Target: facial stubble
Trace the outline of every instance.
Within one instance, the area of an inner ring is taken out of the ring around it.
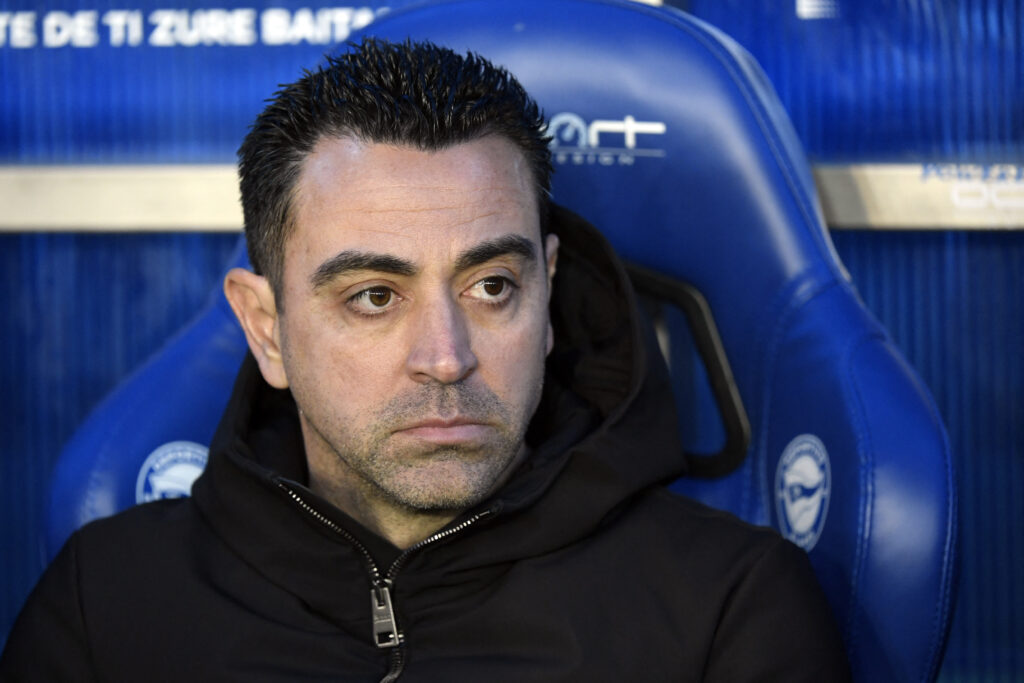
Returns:
[[[507,477],[525,452],[525,432],[540,399],[543,380],[540,376],[525,402],[518,408],[508,405],[486,386],[465,381],[449,384],[427,383],[392,399],[374,415],[363,415],[367,428],[357,431],[340,424],[331,424],[327,430],[305,418],[343,470],[355,475],[378,496],[397,506],[416,512],[464,511],[486,499]],[[429,419],[456,418],[486,425],[492,435],[477,444],[433,444],[402,436],[403,430]]]

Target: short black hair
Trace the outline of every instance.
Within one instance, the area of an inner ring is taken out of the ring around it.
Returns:
[[[289,85],[282,86],[255,121],[238,151],[241,195],[248,252],[254,271],[269,278],[280,308],[284,247],[292,227],[291,200],[303,163],[319,140],[328,137],[350,137],[364,142],[403,145],[426,151],[435,151],[490,135],[503,136],[522,152],[530,167],[536,189],[542,234],[547,230],[552,163],[544,119],[539,107],[511,74],[474,53],[461,54],[427,42],[394,43],[367,37],[360,43],[350,43],[346,52],[328,57],[325,65]]]

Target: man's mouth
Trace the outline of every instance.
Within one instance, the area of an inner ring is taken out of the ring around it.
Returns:
[[[454,445],[472,443],[479,443],[487,438],[493,430],[493,426],[477,419],[461,417],[454,418],[434,418],[418,421],[397,431],[396,434],[437,444]]]

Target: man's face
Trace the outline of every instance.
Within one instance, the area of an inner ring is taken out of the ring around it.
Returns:
[[[334,138],[322,140],[305,162],[292,201],[293,230],[286,245],[279,332],[283,369],[299,409],[312,482],[340,494],[383,500],[416,510],[459,510],[480,501],[500,483],[524,454],[524,433],[540,399],[545,357],[552,343],[547,304],[558,239],[550,236],[546,255],[541,243],[537,203],[530,171],[520,151],[503,139],[493,136],[434,152]]]

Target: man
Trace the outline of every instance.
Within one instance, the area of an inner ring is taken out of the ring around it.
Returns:
[[[597,231],[549,201],[550,157],[539,110],[510,75],[482,60],[425,44],[395,45],[368,40],[280,92],[258,119],[239,151],[247,243],[255,272],[232,270],[224,288],[251,348],[212,446],[210,464],[189,499],[144,505],[75,533],[40,583],[11,636],[0,670],[3,680],[220,681],[393,681],[844,680],[848,675],[841,644],[803,553],[774,534],[668,493],[658,485],[679,475],[682,463],[668,381],[655,344],[637,312],[624,270]]]

